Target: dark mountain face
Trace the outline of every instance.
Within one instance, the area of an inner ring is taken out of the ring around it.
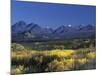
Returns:
[[[19,21],[19,22],[13,25],[12,26],[12,38],[19,39],[20,38],[21,39],[25,39],[23,40],[28,39],[28,40],[31,39],[35,39],[33,38],[38,39],[63,39],[64,37],[64,39],[68,38],[85,37],[95,36],[95,26],[91,25],[84,25],[86,26],[80,25],[76,27],[73,27],[70,25],[67,26],[63,25],[54,30],[51,28],[43,28],[41,27],[37,24],[32,23],[28,24],[27,24],[23,21]]]
[[[27,24],[23,21],[20,21],[16,23],[17,24],[12,25],[12,32],[15,33],[19,33],[24,31]]]
[[[26,31],[29,31],[29,33],[32,29],[34,25],[34,23],[31,23],[26,26]]]
[[[42,28],[38,25],[36,24],[32,24],[32,27],[28,30],[33,34],[41,34],[41,30]]]
[[[63,26],[65,25],[58,27],[54,32],[56,35],[57,33],[60,34],[70,32],[72,32],[76,31],[76,28],[71,26]]]
[[[57,28],[54,32],[55,33],[63,33],[65,31],[66,32],[67,31],[66,26],[61,26]]]
[[[95,31],[95,26],[88,24],[90,25],[84,26],[80,25],[78,30],[81,31]]]

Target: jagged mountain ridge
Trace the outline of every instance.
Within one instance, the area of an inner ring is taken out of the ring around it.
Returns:
[[[23,21],[19,21],[19,22],[13,25],[12,26],[12,33],[16,33],[29,32],[31,33],[34,32],[38,34],[41,33],[48,33],[46,32],[50,33],[50,30],[52,33],[53,29],[51,28],[43,28],[41,27],[37,24],[32,23],[28,24],[27,24]]]
[[[37,24],[32,23],[28,24],[27,25],[24,21],[20,21],[18,22],[13,25],[12,26],[12,38],[15,38],[20,37],[17,39],[21,38],[19,39],[42,39],[40,38],[45,39],[57,39],[68,38],[81,37],[79,36],[84,37],[94,36],[93,35],[95,36],[95,26],[88,24],[90,25],[83,25],[85,26],[81,25],[75,27],[66,25],[63,25],[55,29],[49,28],[44,28],[40,26]]]

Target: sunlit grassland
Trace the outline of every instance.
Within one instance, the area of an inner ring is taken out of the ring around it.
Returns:
[[[95,69],[96,62],[95,64],[96,56],[96,52],[94,48],[83,48],[75,50],[71,49],[64,49],[60,50],[62,49],[45,50],[40,51],[36,50],[23,50],[13,51],[11,52],[12,62],[12,73],[32,73],[47,72],[61,71],[76,70],[94,69]]]

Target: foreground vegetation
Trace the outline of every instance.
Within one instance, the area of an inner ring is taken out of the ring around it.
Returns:
[[[52,45],[56,47],[49,50],[47,49],[51,47],[45,47],[47,48],[43,47],[46,45],[51,46],[51,42],[47,44],[44,45],[42,42],[41,46],[40,44],[37,46],[35,46],[39,48],[36,49],[32,48],[34,46],[31,46],[31,48],[27,48],[28,47],[25,43],[23,44],[12,43],[12,50],[11,54],[12,60],[12,74],[25,73],[33,73],[48,72],[65,71],[78,70],[82,70],[93,69],[97,68],[95,67],[96,65],[96,54],[95,47],[94,43],[96,43],[92,40],[93,41],[89,40],[85,40],[85,42],[83,41],[79,42],[79,40],[74,40],[76,41],[72,41],[75,43],[69,43],[68,47],[73,47],[67,49],[67,46],[64,46],[68,43],[62,43],[61,40],[58,44],[54,44]],[[41,47],[42,45],[42,49],[40,49],[40,45]],[[33,45],[32,43],[31,45]],[[78,42],[80,43],[77,43]]]

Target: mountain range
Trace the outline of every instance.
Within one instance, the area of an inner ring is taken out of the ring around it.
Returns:
[[[55,29],[45,27],[45,28],[42,27],[37,24],[33,23],[27,24],[23,21],[20,21],[11,26],[12,36],[12,40],[16,41],[23,40],[25,41],[28,40],[45,39],[67,39],[71,38],[90,37],[94,36],[95,38],[95,33],[96,29],[95,25],[87,24],[89,25],[78,25],[74,27],[70,25],[62,25],[59,27]]]

